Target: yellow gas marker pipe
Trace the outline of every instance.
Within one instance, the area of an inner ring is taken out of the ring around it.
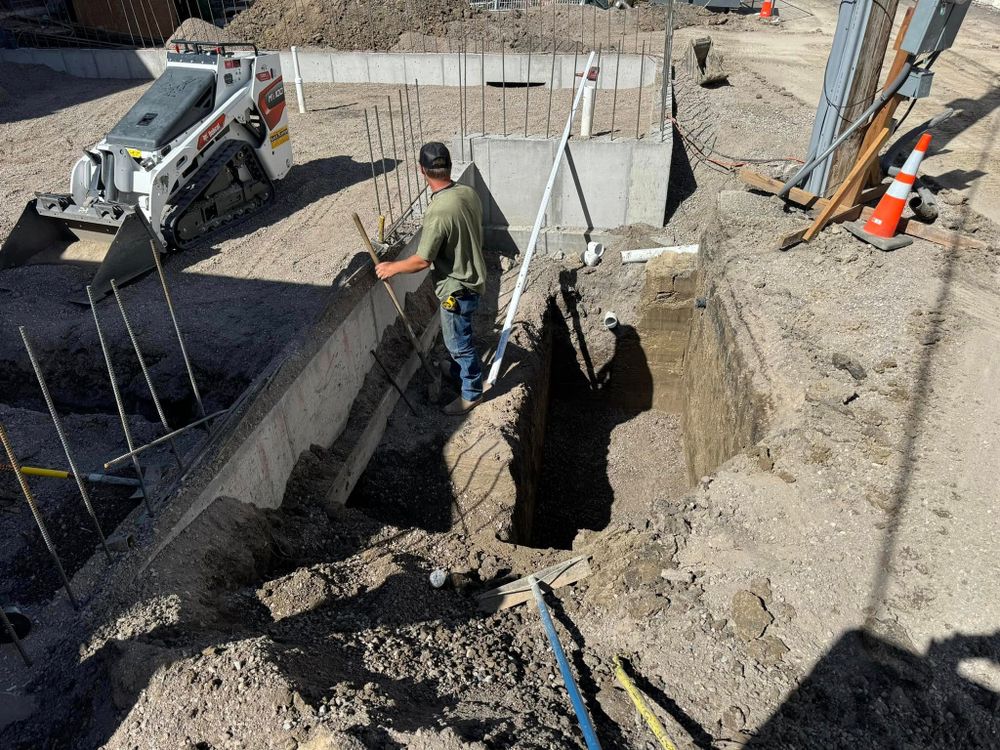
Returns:
[[[69,471],[21,465],[21,473],[25,475],[50,478],[73,479],[73,475]],[[93,483],[119,484],[129,486],[138,486],[138,480],[102,474],[91,473],[83,475],[84,479]],[[14,471],[9,465],[0,466],[0,471]]]
[[[615,676],[622,685],[637,709],[664,750],[677,750],[667,734],[665,729],[646,703],[641,693],[632,682],[625,671],[619,656],[616,656],[614,660],[616,666]]]

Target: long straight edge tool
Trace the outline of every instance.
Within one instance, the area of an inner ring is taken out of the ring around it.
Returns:
[[[576,713],[588,750],[601,750],[601,746],[595,732],[589,715],[559,640],[537,579],[531,575],[529,581],[540,615],[547,636],[554,653],[574,710]]]
[[[509,303],[506,317],[486,383],[492,386],[498,378],[503,358],[512,330],[520,298],[527,280],[530,263],[533,258],[541,228],[554,186],[555,181],[572,128],[573,122],[593,65],[596,52],[591,51],[572,105],[549,176],[526,249],[512,297]]]

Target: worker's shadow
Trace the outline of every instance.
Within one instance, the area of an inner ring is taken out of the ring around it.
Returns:
[[[846,749],[908,747],[992,748],[1000,746],[1000,631],[987,635],[955,635],[940,641],[933,641],[923,656],[864,630],[845,633],[745,746],[764,749],[825,747]]]

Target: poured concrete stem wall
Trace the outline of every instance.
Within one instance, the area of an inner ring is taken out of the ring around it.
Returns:
[[[338,52],[321,49],[299,49],[300,71],[304,82],[404,84],[459,86],[459,54]],[[0,62],[43,65],[57,71],[84,78],[99,78],[147,80],[160,76],[166,65],[165,49],[136,50],[0,48]],[[532,55],[529,75],[527,55],[511,53],[501,58],[500,54],[472,55],[462,58],[461,75],[472,86],[480,86],[485,71],[485,81],[531,82],[548,85],[552,71],[552,56]],[[640,55],[622,55],[618,75],[618,88],[637,88],[641,81],[644,86],[654,85],[659,65],[655,58],[648,58],[640,65]],[[575,81],[574,55],[557,55],[553,81],[553,88],[572,88]],[[614,88],[616,61],[610,57],[603,64],[598,86],[603,89]],[[280,54],[285,79],[290,82],[293,76],[291,53],[286,50]],[[575,65],[582,67],[585,63],[578,59]]]

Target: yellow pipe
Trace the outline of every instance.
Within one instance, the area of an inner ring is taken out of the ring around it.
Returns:
[[[380,214],[378,224],[378,239],[379,243],[384,244],[385,240],[385,216]]]
[[[66,471],[27,466],[21,465],[22,474],[43,477],[67,479],[71,477],[70,473]]]
[[[616,677],[628,694],[637,709],[664,750],[676,750],[675,746],[670,739],[661,723],[653,713],[645,701],[641,693],[625,672],[620,656],[616,656],[614,660],[616,666],[615,673]]]

